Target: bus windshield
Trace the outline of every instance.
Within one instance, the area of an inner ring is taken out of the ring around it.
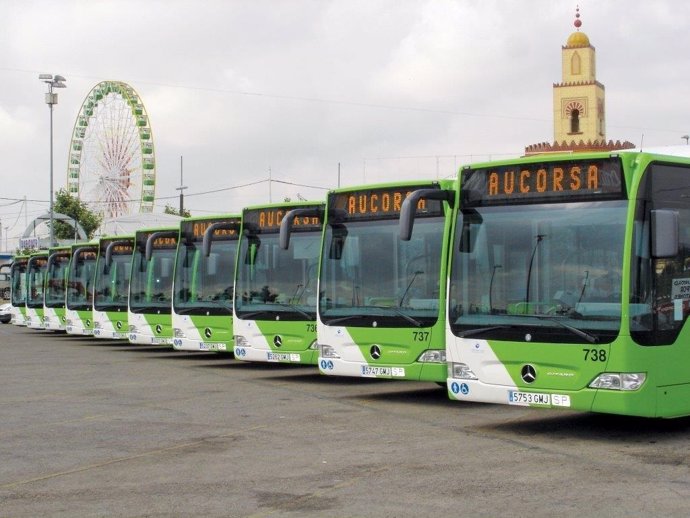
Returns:
[[[184,240],[180,245],[177,254],[174,286],[175,290],[173,303],[176,314],[191,314],[232,315],[232,308],[235,260],[237,249],[237,239],[230,240],[214,240],[212,250],[208,257],[204,256],[201,240],[188,241]]]
[[[64,306],[66,294],[66,280],[70,258],[70,253],[61,253],[53,255],[49,263],[47,277],[45,296],[45,305],[52,308]]]
[[[43,299],[45,283],[45,274],[47,263],[47,257],[33,257],[29,260],[28,267],[28,294],[26,302],[27,306],[32,308],[43,307]]]
[[[68,276],[68,281],[66,301],[67,308],[71,310],[91,310],[93,301],[93,284],[96,265],[97,249],[93,248],[77,250],[76,249],[70,264],[70,270]]]
[[[101,311],[127,310],[127,306],[129,285],[129,280],[132,256],[131,245],[125,253],[114,252],[112,256],[112,261],[110,265],[106,267],[105,254],[101,253],[98,264],[96,275],[94,294],[94,309]]]
[[[320,280],[319,315],[324,324],[338,324],[358,326],[409,327],[432,326],[438,320],[439,283],[444,225],[443,214],[429,217],[418,217],[411,241],[404,241],[399,238],[399,219],[387,219],[347,221],[328,223],[326,230]]]
[[[246,230],[246,235],[242,236],[237,266],[237,284],[235,290],[235,313],[241,319],[315,320],[318,266],[321,240],[321,232],[314,230],[293,232],[288,250],[281,249],[279,245],[279,233],[256,233]]]
[[[11,297],[11,302],[14,307],[23,306],[26,301],[26,274],[27,260],[22,261],[15,261],[12,266],[11,271],[12,284]]]
[[[151,259],[147,262],[144,247],[136,246],[132,260],[132,266],[130,284],[129,309],[135,313],[144,313],[148,311],[165,312],[170,314],[172,302],[172,288],[174,264],[176,249],[172,247],[160,248],[154,248]]]
[[[455,336],[541,342],[609,342],[617,336],[621,321],[621,297],[623,253],[627,202],[618,200],[569,203],[554,203],[463,208],[457,220],[454,256],[450,277],[449,314],[451,328]]]

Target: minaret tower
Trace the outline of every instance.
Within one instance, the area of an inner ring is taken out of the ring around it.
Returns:
[[[553,84],[553,103],[554,139],[552,143],[544,142],[527,146],[524,151],[526,155],[545,153],[565,152],[605,151],[634,148],[633,144],[627,141],[606,142],[605,115],[605,88],[596,78],[595,48],[591,45],[587,35],[579,30],[582,25],[578,6],[576,10],[574,25],[576,30],[568,38],[566,43],[562,48],[562,82]]]
[[[578,6],[576,10],[574,25],[577,29],[569,36],[566,45],[562,47],[562,81],[553,85],[554,133],[554,141],[558,143],[606,141],[605,124],[605,95],[604,86],[596,80],[595,49],[590,43],[588,36],[579,30],[582,25]]]

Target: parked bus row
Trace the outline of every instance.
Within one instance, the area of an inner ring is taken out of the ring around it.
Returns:
[[[239,214],[186,218],[176,227],[141,229],[133,235],[108,237],[13,258],[12,273],[13,324],[141,344],[168,344],[176,350],[232,352],[236,360],[316,365],[321,374],[435,382],[446,387],[450,399],[654,417],[690,415],[690,332],[686,323],[690,307],[690,158],[679,153],[620,152],[538,156],[461,167],[457,180],[406,182],[335,189],[322,201],[262,205],[244,208]]]

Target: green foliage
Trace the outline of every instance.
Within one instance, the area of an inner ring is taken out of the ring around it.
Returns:
[[[91,211],[85,203],[68,193],[66,189],[60,189],[56,194],[54,205],[54,212],[66,215],[76,220],[82,227],[87,235],[88,239],[91,239],[96,230],[102,222],[103,218],[100,214]],[[69,225],[63,222],[58,221],[54,221],[55,229],[54,235],[58,239],[72,239],[74,236],[74,229]]]
[[[165,214],[176,215],[187,218],[191,216],[191,212],[187,209],[183,209],[182,213],[181,214],[179,210],[174,207],[168,204],[166,204],[164,211]]]

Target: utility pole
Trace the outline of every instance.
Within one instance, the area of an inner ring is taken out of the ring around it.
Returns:
[[[53,190],[53,106],[58,103],[58,94],[53,92],[53,88],[64,88],[67,86],[63,83],[67,80],[62,75],[40,74],[39,79],[48,85],[48,91],[45,95],[45,102],[49,105],[50,121],[50,174],[49,178],[50,186],[50,199],[49,203],[50,219],[50,238],[49,246],[54,246],[53,203],[53,199],[54,195]]]
[[[180,158],[180,187],[175,189],[180,191],[179,206],[179,214],[182,218],[184,214],[184,204],[183,191],[188,187],[183,185],[183,155]]]

